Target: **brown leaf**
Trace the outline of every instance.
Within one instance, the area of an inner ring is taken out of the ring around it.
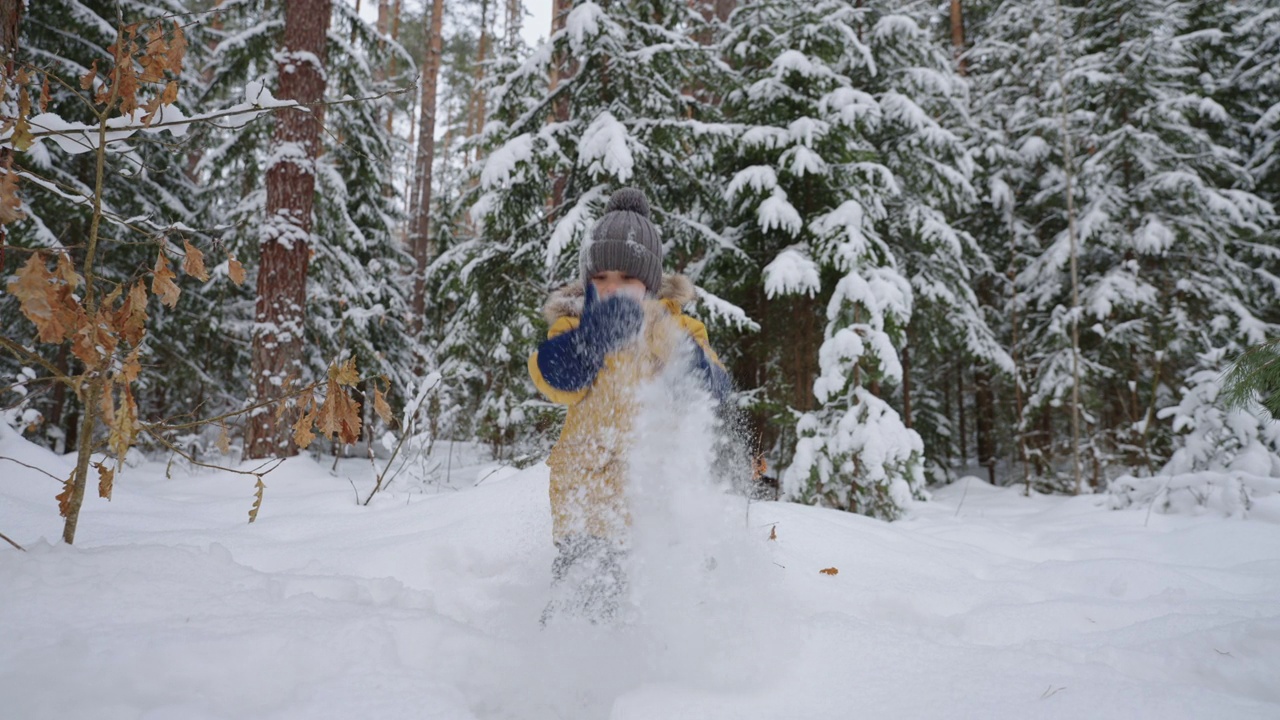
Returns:
[[[351,358],[340,364],[331,365],[328,372],[330,380],[344,386],[354,386],[359,383],[359,376],[354,358]]]
[[[343,443],[353,443],[359,439],[361,426],[360,405],[342,390],[337,381],[331,379],[328,383],[326,399],[317,412],[316,425],[318,430],[331,438],[335,436]]]
[[[41,342],[52,343],[60,343],[71,329],[63,323],[62,313],[55,311],[55,305],[59,300],[56,290],[52,283],[54,277],[48,270],[43,255],[36,253],[31,255],[27,262],[18,272],[16,278],[7,285],[8,292],[18,298],[23,314],[37,326]]]
[[[202,281],[208,281],[209,278],[205,266],[203,253],[184,238],[185,257],[183,263],[183,271],[187,274],[193,276]]]
[[[184,32],[180,24],[175,19],[173,36],[169,43],[168,49],[167,68],[176,75],[181,75],[185,55],[188,45]]]
[[[122,115],[128,116],[138,107],[137,94],[140,87],[139,78],[134,66],[132,57],[136,50],[136,45],[128,41],[123,47],[123,51],[117,54],[115,67],[112,73],[113,80],[120,105],[120,111]]]
[[[27,88],[30,82],[30,76],[26,69],[20,69],[15,76],[15,82],[19,87],[19,106],[18,110],[19,114],[25,116],[30,114],[31,108],[29,96]]]
[[[32,134],[30,124],[26,116],[21,116],[16,119],[13,134],[9,141],[15,150],[20,151],[28,151],[34,143],[34,135]]]
[[[136,346],[140,343],[146,331],[146,323],[148,316],[146,311],[147,297],[145,286],[143,282],[139,281],[134,283],[124,301],[114,315],[113,326],[123,339],[131,345]]]
[[[5,164],[0,167],[0,225],[5,225],[22,220],[27,216],[22,209],[22,202],[17,193],[19,179],[17,173],[10,168],[7,158]]]
[[[123,460],[137,433],[137,407],[129,385],[124,385],[121,392],[121,400],[109,429],[108,443],[113,455],[119,460]]]
[[[294,441],[298,447],[305,450],[310,446],[316,436],[312,430],[316,417],[316,410],[313,403],[311,409],[305,413],[301,414],[293,426],[294,434]]]
[[[220,453],[225,456],[230,453],[230,436],[225,425],[220,426],[220,432],[216,442],[216,446]]]
[[[170,81],[166,86],[160,97],[161,103],[165,105],[171,105],[177,101],[179,90],[179,85],[177,81]]]
[[[373,394],[374,398],[374,409],[378,416],[389,426],[393,426],[393,416],[392,411],[383,394],[375,385]]]
[[[81,77],[80,82],[81,89],[86,90],[92,89],[94,81],[96,78],[98,71],[98,60],[94,59],[88,73]]]
[[[78,325],[72,337],[72,353],[90,368],[95,368],[106,359],[112,356],[118,343],[118,339],[111,326],[111,317],[105,309],[99,309],[92,320],[81,311]]]
[[[255,485],[255,499],[252,507],[249,513],[249,523],[252,524],[257,518],[264,495],[265,485],[259,476]]]
[[[838,569],[834,567],[830,567],[820,570],[819,572],[827,575],[834,576],[838,574]]]
[[[99,475],[99,497],[110,500],[113,488],[114,474],[114,470],[108,469],[104,463],[96,463]]]
[[[115,378],[117,382],[130,383],[136,381],[141,372],[140,357],[141,346],[135,346],[126,358],[117,372]]]
[[[151,290],[153,294],[159,297],[162,303],[170,307],[175,307],[181,291],[173,281],[176,276],[170,268],[163,249],[158,256],[154,270]]]
[[[157,112],[161,105],[161,96],[158,94],[143,106],[144,114],[145,112],[143,126],[150,127],[152,123],[157,116]]]
[[[69,257],[69,253],[59,253],[56,264],[56,277],[68,286],[69,290],[73,292],[79,288],[84,282],[84,278],[76,270]]]
[[[168,45],[165,40],[164,28],[159,25],[151,25],[145,33],[147,40],[143,54],[138,60],[144,71],[138,76],[139,82],[152,83],[158,82],[164,78],[164,71],[167,65]]]
[[[241,263],[234,257],[230,257],[228,261],[228,274],[233,283],[239,286],[243,285],[246,278],[245,271]]]
[[[771,527],[771,531],[768,539],[777,541],[776,525]]]
[[[63,484],[63,491],[54,497],[58,502],[60,516],[64,518],[68,517],[70,510],[70,504],[74,475],[74,470],[72,476],[67,479]]]
[[[42,74],[41,92],[39,102],[39,109],[41,113],[47,112],[48,106],[50,99],[50,88],[48,74],[47,72]]]

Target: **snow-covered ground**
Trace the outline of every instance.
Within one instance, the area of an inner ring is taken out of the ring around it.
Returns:
[[[368,462],[292,460],[270,474],[259,520],[248,526],[252,478],[150,463],[123,472],[111,501],[87,498],[75,548],[60,545],[55,479],[0,459],[0,531],[27,547],[25,554],[0,543],[0,715],[14,719],[411,718],[632,719],[677,718],[1010,718],[1278,718],[1280,702],[1280,508],[1259,505],[1247,520],[1108,511],[1102,498],[1026,497],[970,479],[938,491],[908,519],[890,524],[829,510],[708,495],[677,508],[668,527],[637,548],[631,621],[617,628],[562,622],[539,629],[552,558],[546,466],[497,472],[464,453],[453,459],[452,487],[433,488],[399,479],[367,508],[355,501],[372,483]],[[5,432],[0,454],[65,477],[67,462]]]

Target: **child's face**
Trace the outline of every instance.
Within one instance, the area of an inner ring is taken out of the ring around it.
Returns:
[[[646,287],[640,279],[618,271],[600,271],[592,276],[591,280],[600,298],[604,298],[617,294],[631,297],[638,301],[643,300],[646,293]]]

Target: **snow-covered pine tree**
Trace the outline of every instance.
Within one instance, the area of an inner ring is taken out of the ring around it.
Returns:
[[[879,100],[885,112],[872,140],[895,177],[898,189],[888,202],[883,233],[912,285],[914,299],[907,344],[920,377],[903,387],[904,399],[929,409],[916,423],[910,414],[903,418],[923,435],[931,467],[943,478],[951,427],[937,411],[956,371],[971,371],[977,458],[994,480],[1000,408],[996,402],[996,391],[1013,372],[1012,357],[992,328],[1000,279],[987,251],[961,221],[977,204],[977,191],[971,182],[976,166],[966,142],[977,130],[970,116],[968,84],[959,74],[948,43],[938,43],[927,31],[931,19],[927,8],[890,2],[870,2],[868,39],[878,70],[866,86]],[[956,403],[967,401],[959,394]]]
[[[968,142],[975,159],[975,185],[982,199],[963,221],[992,262],[992,271],[984,276],[984,307],[1016,366],[1014,372],[996,378],[996,395],[1004,400],[997,409],[996,425],[1010,430],[998,436],[1002,456],[1018,468],[1013,474],[1018,480],[1035,482],[1053,475],[1051,465],[1060,427],[1066,427],[1061,397],[1028,407],[1028,380],[1041,365],[1040,345],[1028,341],[1028,332],[1045,329],[1049,319],[1028,302],[1015,278],[1040,251],[1039,229],[1046,208],[1062,197],[1040,196],[1040,183],[1056,166],[1045,162],[1047,154],[1060,149],[1061,108],[1047,96],[1058,75],[1057,59],[1059,46],[1054,1],[1026,2],[967,2],[963,4],[966,47],[963,57],[971,87],[971,109]],[[945,412],[939,417],[936,399],[928,415],[920,418],[921,432],[931,439],[926,422],[956,428]]]
[[[354,356],[363,376],[384,375],[398,393],[412,387],[418,348],[409,333],[406,277],[412,263],[393,231],[403,216],[402,197],[392,186],[391,161],[397,141],[385,126],[393,99],[381,96],[405,84],[413,72],[412,61],[399,45],[382,36],[344,3],[336,3],[329,32],[326,100],[335,101],[326,108],[323,148],[318,167],[312,261],[308,272],[307,371],[320,378],[328,364],[341,356]],[[206,222],[221,228],[221,239],[231,254],[238,256],[252,276],[265,197],[265,164],[272,123],[259,119],[247,124],[206,130],[206,151],[198,158],[197,171],[205,181],[203,191]],[[270,96],[278,72],[273,59],[283,27],[282,6],[272,0],[225,2],[210,30],[212,37],[203,102],[212,108]],[[248,396],[245,373],[253,312],[250,282],[238,295],[220,297],[206,309],[203,353],[220,359],[209,371],[232,398]],[[379,72],[394,54],[403,73],[393,78]]]
[[[485,373],[473,379],[484,436],[505,438],[494,446],[516,447],[532,430],[526,408],[546,408],[534,398],[524,362],[546,330],[539,311],[549,288],[577,278],[577,249],[612,191],[625,184],[639,187],[649,196],[655,222],[662,230],[670,268],[688,269],[719,238],[712,230],[710,210],[720,202],[716,178],[706,170],[717,131],[713,108],[690,92],[701,84],[714,83],[721,72],[714,51],[693,40],[704,19],[684,0],[648,0],[625,3],[574,2],[561,27],[520,66],[499,79],[486,104],[490,113],[480,141],[484,160],[476,168],[478,183],[466,201],[479,233],[475,240],[456,244],[437,261],[438,271],[451,276],[465,320],[453,329],[455,362]]]
[[[133,276],[136,267],[154,265],[160,236],[180,245],[184,237],[206,252],[212,249],[209,235],[187,226],[199,208],[194,183],[187,171],[183,139],[145,134],[109,146],[102,203],[107,212],[96,262],[98,276],[107,282]],[[120,20],[116,3],[100,0],[50,0],[23,14],[19,29],[17,68],[27,67],[34,114],[44,110],[72,122],[96,123],[83,101],[71,94],[95,63],[106,69],[112,56],[107,49],[117,41]],[[25,219],[6,226],[8,245],[70,252],[76,258],[83,256],[91,209],[95,166],[93,153],[69,153],[56,142],[45,140],[14,156],[15,167],[22,173]],[[143,365],[163,364],[169,370],[163,381],[144,373],[134,390],[142,416],[169,416],[190,408],[189,399],[199,395],[200,370],[195,367],[184,341],[189,322],[185,302],[174,310],[151,304],[150,342],[145,343]],[[184,4],[175,0],[130,3],[122,20],[127,25],[169,16],[183,25],[190,46],[176,106],[189,116],[194,110],[202,29],[183,14]],[[43,417],[42,427],[32,426],[54,447],[74,447],[77,424],[73,402],[64,386],[55,383],[48,393],[36,393],[26,402]],[[7,328],[25,327],[16,302],[8,293],[0,293],[0,323]],[[77,360],[64,350],[47,358],[64,372],[76,373]],[[5,252],[5,275],[27,259],[26,252]],[[0,364],[8,375],[19,370],[8,353],[0,353]],[[57,78],[48,81],[47,98],[41,97],[44,71]]]
[[[885,383],[901,382],[902,372],[897,351],[912,313],[913,291],[886,236],[888,207],[901,188],[876,140],[902,105],[886,110],[897,98],[866,92],[879,70],[874,50],[861,33],[890,30],[872,23],[869,12],[843,0],[830,0],[809,6],[762,3],[740,6],[730,18],[725,55],[740,74],[740,87],[725,95],[724,111],[745,130],[728,156],[727,198],[731,207],[733,243],[713,256],[719,279],[736,278],[760,296],[754,304],[748,290],[740,302],[759,313],[761,341],[749,363],[770,419],[777,423],[783,407],[797,408],[795,454],[782,478],[786,492],[797,499],[888,518],[897,517],[922,487],[922,441],[879,395]],[[781,389],[769,382],[776,377],[787,382]],[[797,364],[777,372],[788,360]],[[820,342],[811,330],[821,327]]]
[[[1033,168],[1034,190],[1020,205],[1028,226],[1035,228],[1040,247],[1018,278],[1031,326],[1026,339],[1037,367],[1028,404],[1039,412],[1068,416],[1064,403],[1072,388],[1070,240],[1063,200],[1070,170],[1078,221],[1082,407],[1088,474],[1096,486],[1112,468],[1131,467],[1154,473],[1171,451],[1171,430],[1155,416],[1169,402],[1201,352],[1213,347],[1260,340],[1268,324],[1258,316],[1261,289],[1251,265],[1249,244],[1272,218],[1269,206],[1247,190],[1244,159],[1200,126],[1199,117],[1221,112],[1221,107],[1204,94],[1186,33],[1191,3],[1113,0],[1068,7],[1031,23],[1022,39],[1035,41],[1046,33],[1062,43],[1063,62],[1044,44],[1045,53],[1029,53],[1024,78],[1049,78],[1020,135],[1009,138]],[[1063,113],[1072,155],[1064,160]]]

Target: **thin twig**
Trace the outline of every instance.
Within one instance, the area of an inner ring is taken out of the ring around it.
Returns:
[[[0,539],[3,539],[15,548],[21,551],[26,552],[25,548],[8,537],[2,533],[0,533]]]
[[[50,373],[51,378],[66,384],[78,393],[80,384],[74,379],[61,371],[49,361],[36,353],[25,348],[8,338],[0,336],[0,345],[18,357],[40,366]]]
[[[250,476],[260,479],[274,470],[283,462],[285,458],[275,458],[266,462],[252,470],[242,470],[214,464],[205,463],[195,459],[193,455],[183,450],[148,426],[142,425],[144,430],[168,449],[187,460],[192,465],[244,475]],[[261,468],[275,461],[275,466],[262,472]]]
[[[60,483],[64,483],[65,481],[40,468],[28,464],[7,456],[0,456],[0,460],[6,460],[13,462],[29,469],[34,470],[43,474]]]

